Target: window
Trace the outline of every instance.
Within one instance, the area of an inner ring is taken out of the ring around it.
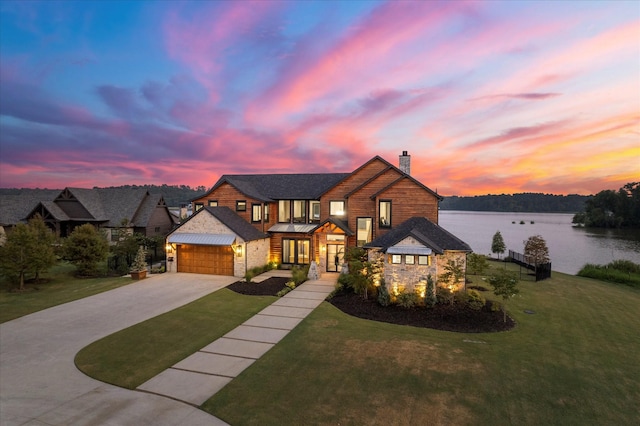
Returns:
[[[345,202],[343,201],[330,201],[330,216],[344,216],[345,214]]]
[[[236,211],[240,211],[242,212],[246,211],[247,205],[246,200],[240,200],[236,201]]]
[[[306,223],[306,200],[293,200],[293,223]]]
[[[414,265],[415,263],[415,256],[413,255],[406,255],[405,258],[405,264],[410,265]]]
[[[269,204],[265,204],[264,207],[264,222],[267,223],[269,222],[269,208],[270,208]]]
[[[320,202],[315,200],[309,202],[309,209],[310,213],[309,222],[311,223],[320,221]]]
[[[431,265],[431,259],[429,256],[421,255],[422,256],[418,256],[418,264],[421,265]]]
[[[195,203],[194,208],[195,206],[195,210],[196,212],[198,211],[204,207],[204,204],[202,203]]]
[[[155,227],[154,230],[155,233],[159,233],[161,228],[159,227]]]
[[[398,254],[393,254],[391,257],[391,263],[394,264],[401,264],[402,262],[402,256]]]
[[[278,217],[278,222],[285,223],[289,223],[291,220],[291,201],[289,200],[279,200]]]
[[[208,206],[211,207],[218,207],[218,201],[216,200],[209,200],[208,202]]]
[[[306,239],[289,239],[283,238],[282,251],[282,264],[309,264],[310,258],[310,240]]]
[[[372,235],[372,218],[357,218],[357,246],[361,247],[370,242]]]
[[[383,228],[387,228],[391,227],[391,201],[387,200],[381,200],[379,203],[379,225]]]
[[[262,206],[259,204],[252,204],[252,212],[251,221],[254,222],[260,222],[262,218]]]
[[[112,242],[116,242],[119,241],[119,229],[115,229],[113,227],[110,231],[111,235],[111,240]]]

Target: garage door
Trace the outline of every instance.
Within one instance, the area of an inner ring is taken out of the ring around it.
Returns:
[[[183,272],[205,274],[223,275],[234,276],[234,254],[232,248],[228,246],[185,245],[184,245],[179,245],[177,249],[178,272]]]

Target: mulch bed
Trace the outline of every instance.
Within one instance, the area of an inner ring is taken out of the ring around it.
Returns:
[[[493,312],[487,309],[476,311],[464,306],[436,304],[433,308],[417,307],[407,309],[396,305],[383,307],[373,300],[366,300],[356,294],[343,292],[334,296],[329,302],[345,313],[361,318],[388,323],[457,332],[470,333],[496,332],[509,330],[515,326],[515,321],[507,315],[507,323],[503,321],[503,311]]]
[[[227,288],[237,293],[247,295],[276,296],[278,292],[284,288],[286,283],[291,280],[290,278],[276,277],[271,277],[259,283],[240,281],[228,285]]]
[[[507,315],[507,323],[503,322],[503,315],[502,311],[495,312],[485,309],[478,311],[456,305],[446,305],[438,304],[432,308],[418,307],[408,309],[395,305],[384,307],[380,306],[375,300],[365,300],[360,296],[353,293],[340,292],[328,301],[345,313],[360,318],[394,324],[428,328],[448,331],[470,333],[496,332],[509,330],[515,326],[514,320]],[[273,277],[259,283],[239,281],[226,286],[232,291],[246,295],[262,295],[275,296],[291,278]]]

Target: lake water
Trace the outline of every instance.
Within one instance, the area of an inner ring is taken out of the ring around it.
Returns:
[[[524,253],[524,241],[534,235],[541,235],[546,241],[550,256],[553,270],[574,275],[587,263],[606,264],[614,260],[625,259],[640,264],[640,230],[623,230],[583,228],[573,227],[571,222],[574,214],[480,212],[439,210],[439,225],[471,246],[475,253],[491,255],[491,246],[494,234],[500,230],[507,248],[505,255],[511,250]]]

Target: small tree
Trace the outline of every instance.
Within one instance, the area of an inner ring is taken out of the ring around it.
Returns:
[[[109,247],[105,237],[97,231],[95,227],[90,224],[85,224],[76,228],[63,242],[63,258],[74,264],[77,268],[78,275],[85,276],[97,275],[97,264],[108,257]]]
[[[519,289],[516,288],[518,282],[516,273],[505,269],[498,269],[495,273],[488,278],[489,283],[493,286],[495,295],[502,297],[505,303],[503,305],[503,321],[506,322],[506,310],[505,305],[507,300],[519,293]]]
[[[36,252],[36,242],[33,230],[25,224],[19,222],[8,235],[4,246],[0,247],[0,267],[3,274],[18,281],[20,290],[24,290],[25,275],[28,271],[33,269],[33,263],[34,259],[32,253]]]
[[[131,267],[131,271],[135,272],[139,272],[144,271],[147,269],[146,255],[146,251],[141,245],[138,249],[136,256],[133,262]]]
[[[35,275],[35,280],[38,281],[40,273],[45,271],[52,267],[56,262],[56,256],[53,248],[53,244],[55,241],[55,236],[52,231],[48,228],[39,214],[38,214],[28,221],[28,225],[32,233],[35,240],[33,250],[30,254],[32,258],[31,263],[33,271]]]
[[[459,282],[465,278],[465,273],[464,262],[461,260],[453,260],[449,259],[444,267],[445,272],[440,275],[440,280],[445,283],[450,283],[451,286],[456,286]],[[453,299],[451,299],[451,303],[453,303]]]
[[[425,297],[425,305],[428,307],[432,307],[437,303],[436,290],[434,281],[430,273],[427,277],[427,287]]]
[[[506,249],[506,244],[505,246],[504,240],[499,230],[494,235],[493,237],[492,244],[491,248],[492,252],[498,254],[498,259],[500,259],[500,254],[504,253]]]
[[[542,264],[549,263],[549,252],[547,247],[546,242],[540,235],[535,235],[528,238],[528,240],[524,241],[525,246],[524,249],[524,254],[532,258],[536,265]]]
[[[474,253],[470,253],[467,257],[467,264],[469,268],[474,275],[481,275],[488,266],[488,263],[486,257],[482,255]]]

